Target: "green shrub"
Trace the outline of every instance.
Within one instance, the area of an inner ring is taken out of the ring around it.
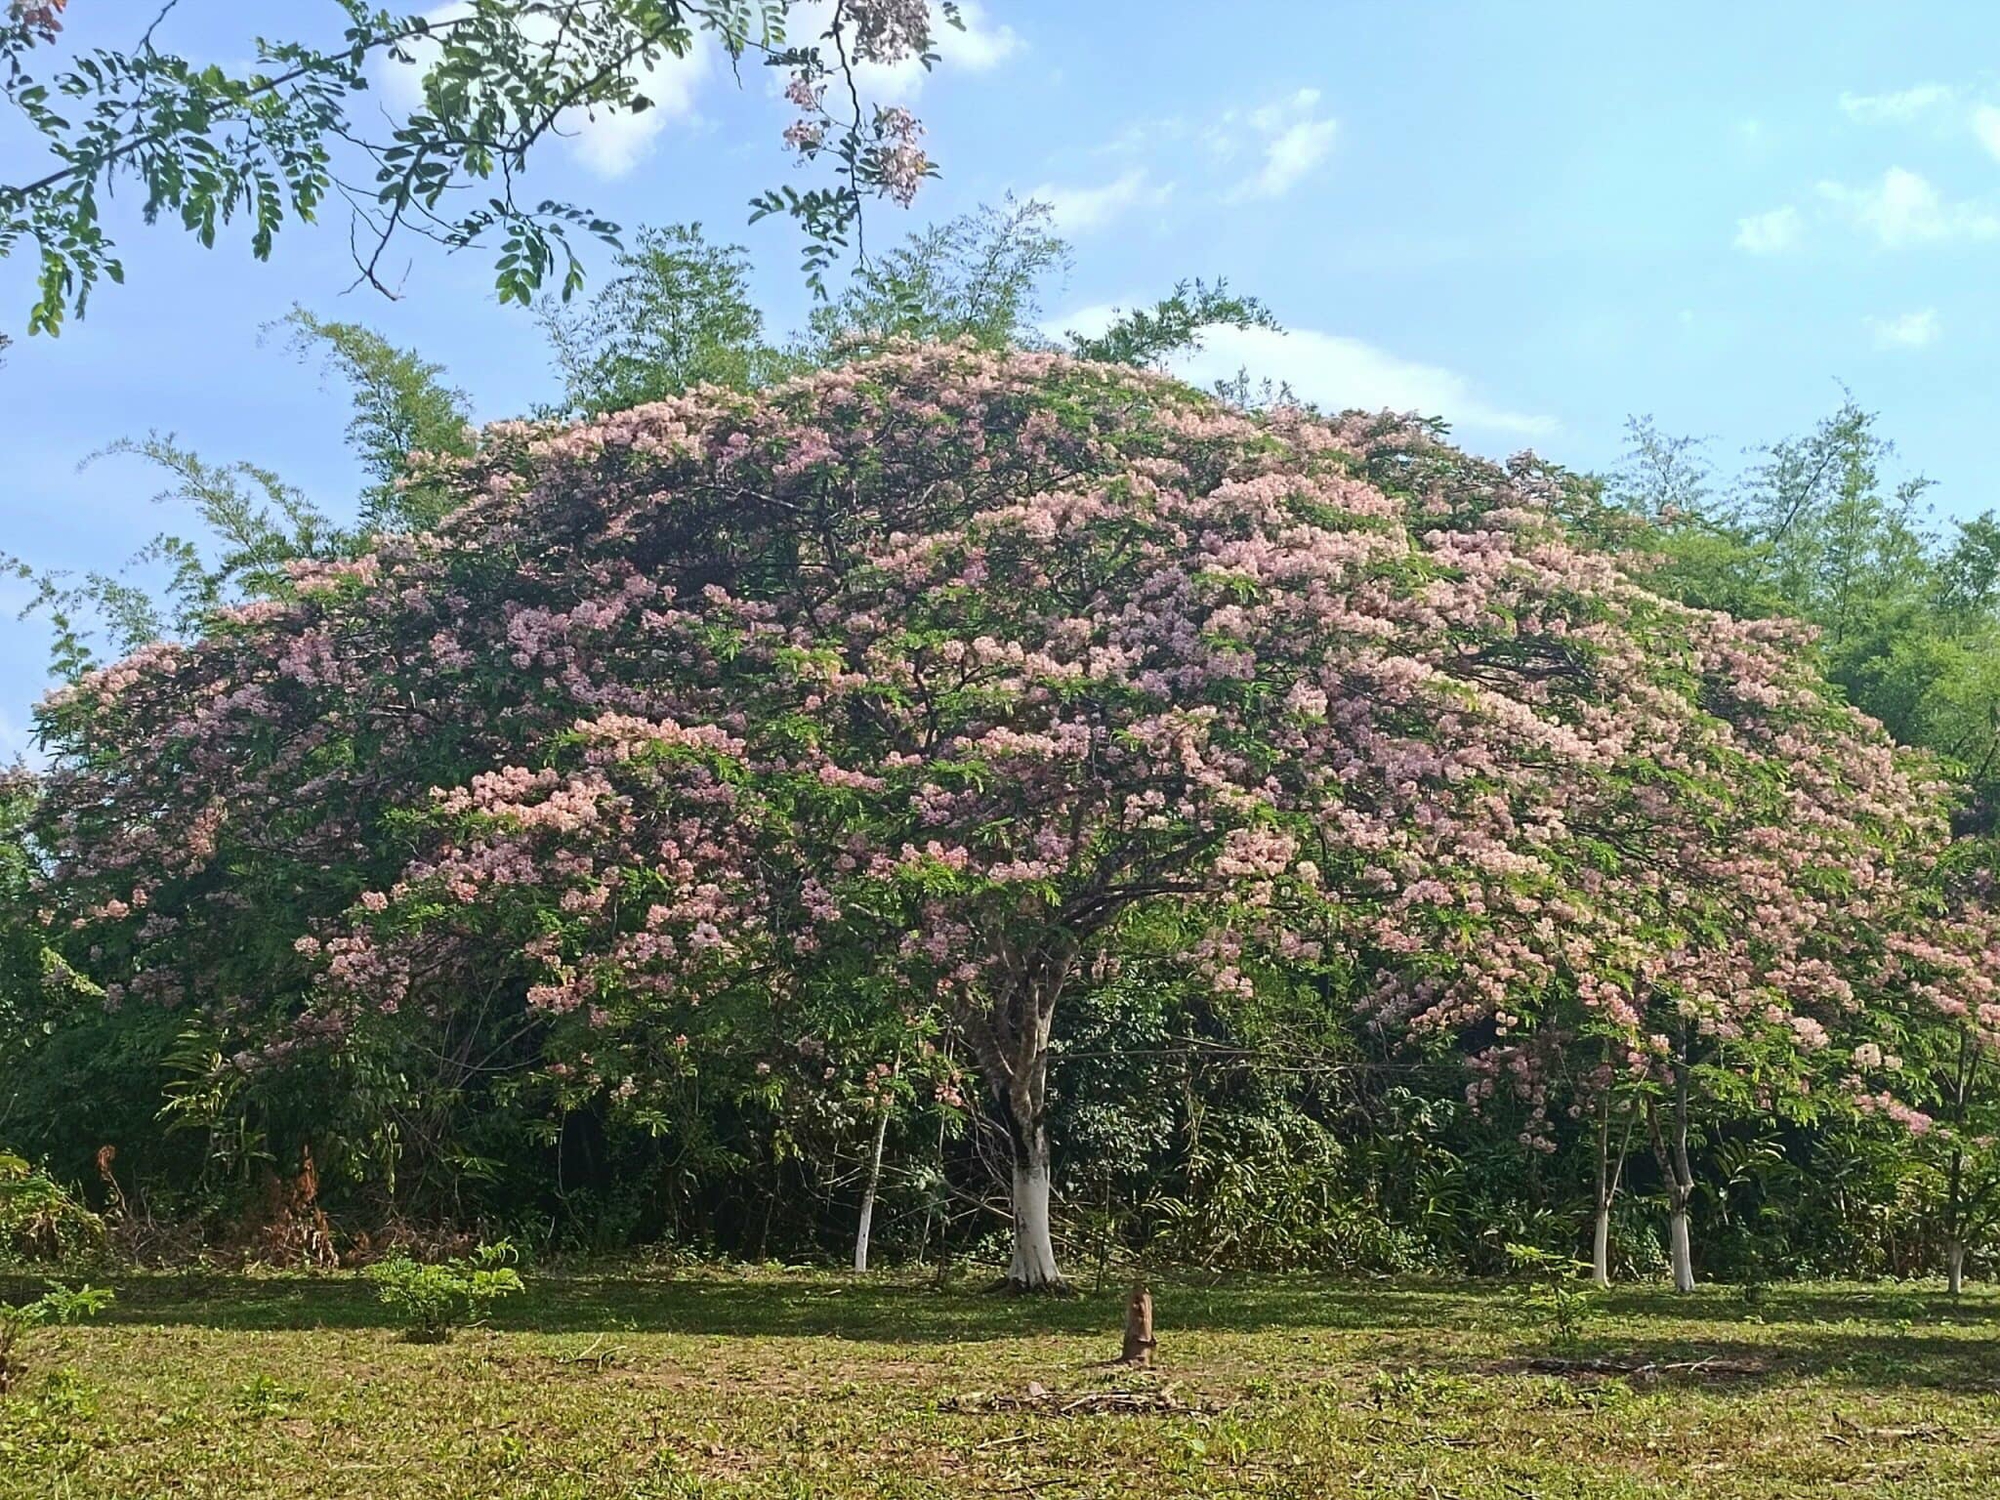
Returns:
[[[45,1263],[72,1262],[101,1246],[105,1235],[102,1220],[53,1179],[34,1169],[26,1159],[0,1151],[0,1263],[9,1260]]]
[[[400,1254],[377,1263],[363,1274],[376,1285],[378,1300],[404,1328],[406,1338],[412,1342],[441,1342],[449,1339],[455,1328],[476,1322],[493,1302],[524,1290],[522,1279],[508,1263],[517,1258],[513,1246],[504,1240],[494,1244],[481,1244],[469,1257],[425,1264]]]

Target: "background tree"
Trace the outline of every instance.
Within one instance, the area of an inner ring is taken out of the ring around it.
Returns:
[[[463,391],[446,385],[444,368],[413,350],[398,348],[364,325],[322,319],[298,306],[283,320],[292,350],[304,361],[317,357],[346,384],[353,412],[345,434],[348,448],[360,463],[368,480],[360,498],[359,531],[425,531],[442,519],[447,498],[408,482],[409,456],[414,453],[469,455],[473,447],[469,399]]]
[[[893,341],[944,342],[967,339],[984,349],[1035,348],[1047,342],[1036,325],[1048,279],[1070,268],[1070,247],[1053,233],[1053,215],[1048,205],[1009,198],[1000,206],[990,205],[908,236],[897,248],[856,267],[838,298],[812,310],[807,330],[796,342],[796,353],[809,364],[821,367],[879,351]]]
[[[51,663],[58,678],[72,678],[98,660],[105,647],[119,655],[156,640],[196,636],[215,609],[289,595],[289,564],[357,554],[378,530],[413,531],[433,526],[453,500],[409,474],[410,453],[466,454],[472,441],[463,394],[445,385],[441,367],[357,324],[324,320],[296,308],[280,325],[290,331],[290,347],[302,358],[317,356],[347,384],[352,413],[344,438],[363,471],[364,484],[344,523],[269,468],[246,461],[211,463],[165,432],[118,440],[85,461],[135,456],[165,472],[169,483],[153,497],[195,524],[155,534],[114,572],[95,570],[76,575],[39,569],[0,553],[0,564],[35,585],[23,612],[43,612],[55,629]]]
[[[748,253],[740,246],[715,246],[696,224],[641,229],[630,247],[615,256],[613,277],[581,304],[543,303],[542,320],[564,388],[562,410],[573,415],[591,415],[627,409],[710,383],[747,391],[795,370],[798,363],[765,344],[762,315],[750,297]]]
[[[1218,327],[1278,329],[1276,319],[1258,299],[1231,293],[1224,279],[1211,284],[1198,279],[1178,283],[1170,294],[1150,307],[1118,312],[1099,335],[1067,334],[1070,350],[1080,358],[1132,365],[1143,368],[1163,368],[1177,355],[1200,350],[1206,329]]]
[[[1877,432],[1876,419],[1850,399],[1807,434],[1762,448],[1742,474],[1718,480],[1698,441],[1665,437],[1648,419],[1632,423],[1632,454],[1607,488],[1615,519],[1640,523],[1638,531],[1612,524],[1605,539],[1646,559],[1637,562],[1653,586],[1696,604],[1750,618],[1789,616],[1814,624],[1828,676],[1902,742],[1932,750],[1980,787],[1990,772],[2000,705],[1993,674],[1992,522],[1984,516],[1958,525],[1942,539],[1928,528],[1921,506],[1929,483],[1919,476],[1887,480],[1895,449]]]
[[[0,556],[0,561],[35,588],[22,613],[42,612],[54,627],[51,667],[58,678],[71,679],[109,655],[123,655],[153,641],[200,632],[213,610],[248,599],[269,597],[284,590],[287,564],[300,559],[337,554],[346,548],[339,529],[304,495],[268,469],[245,461],[214,465],[180,444],[174,435],[154,432],[141,439],[120,439],[86,460],[136,456],[165,471],[169,483],[153,497],[157,503],[187,509],[200,529],[190,537],[177,531],[161,531],[130,556],[116,573],[93,570],[79,574],[37,570],[23,560]]]

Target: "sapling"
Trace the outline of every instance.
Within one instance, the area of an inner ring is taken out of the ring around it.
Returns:
[[[403,1326],[408,1342],[434,1343],[447,1341],[458,1327],[477,1322],[494,1302],[525,1290],[521,1277],[507,1262],[517,1258],[512,1245],[504,1240],[494,1244],[480,1244],[470,1256],[436,1263],[421,1263],[402,1253],[372,1265],[364,1274],[376,1286],[378,1300]]]
[[[1544,1326],[1550,1343],[1561,1348],[1573,1348],[1578,1344],[1591,1312],[1591,1294],[1578,1283],[1580,1274],[1591,1272],[1592,1266],[1575,1258],[1528,1245],[1511,1243],[1506,1246],[1506,1255],[1511,1268],[1529,1278],[1526,1302],[1532,1317]]]

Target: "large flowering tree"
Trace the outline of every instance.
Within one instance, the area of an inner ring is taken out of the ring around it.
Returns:
[[[1933,879],[1915,893],[1915,917],[1885,934],[1882,997],[1842,1058],[1842,1086],[1857,1109],[1917,1138],[1924,1185],[1935,1209],[1948,1288],[1955,1297],[1962,1289],[1967,1252],[2000,1218],[2000,903],[1996,903],[1991,838],[1971,835],[1959,839],[1936,867]]]
[[[1509,1093],[1530,1103],[1529,1144],[1552,1150],[1545,1112],[1557,1087],[1570,1094],[1572,1113],[1593,1115],[1597,1159],[1594,1252],[1597,1280],[1608,1281],[1608,1221],[1625,1149],[1612,1150],[1613,1120],[1642,1127],[1669,1193],[1669,1252],[1678,1288],[1692,1289],[1691,1207],[1696,1189],[1689,1137],[1717,1114],[1804,1118],[1825,1102],[1844,1102],[1834,1041],[1868,1034],[1886,950],[1916,918],[1911,904],[1947,840],[1942,789],[1919,762],[1903,762],[1869,722],[1829,697],[1803,650],[1810,636],[1787,624],[1746,624],[1670,606],[1661,618],[1682,620],[1683,644],[1638,636],[1641,653],[1678,661],[1698,715],[1621,767],[1606,799],[1568,821],[1582,857],[1564,911],[1564,956],[1552,964],[1539,952],[1528,965],[1547,979],[1502,1017],[1496,1044],[1474,1057],[1476,1102]]]
[[[1340,995],[1386,1026],[1447,1034],[1539,1104],[1536,1037],[1566,1003],[1607,1020],[1607,1066],[1688,1082],[1699,1038],[1816,1041],[1814,1008],[1839,1010],[1838,933],[1935,831],[1926,798],[1867,724],[1831,706],[1773,633],[1661,601],[1567,538],[1548,507],[1558,475],[1477,463],[1403,422],[1233,413],[1171,381],[1108,365],[911,347],[749,396],[706,390],[574,428],[507,423],[420,475],[465,497],[435,535],[383,540],[361,563],[298,569],[286,598],[229,612],[198,643],[156,647],[85,679],[43,710],[54,750],[44,825],[74,957],[117,1003],[199,1006],[234,1034],[244,1070],[393,1031],[482,1070],[511,1065],[546,1089],[642,1112],[705,1053],[748,1035],[783,1037],[808,1058],[834,1033],[878,1049],[871,1089],[948,1027],[974,1059],[1012,1151],[1013,1283],[1032,1289],[1059,1281],[1050,1225],[1049,1054],[1057,1008],[1135,951],[1229,996],[1316,1006]]]

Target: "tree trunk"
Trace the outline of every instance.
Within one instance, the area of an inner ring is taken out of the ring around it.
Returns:
[[[1610,1288],[1610,1210],[1622,1176],[1623,1164],[1630,1144],[1632,1120],[1628,1114],[1623,1138],[1614,1164],[1610,1149],[1610,1137],[1612,1098],[1608,1088],[1600,1098],[1596,1153],[1596,1185],[1592,1264],[1592,1282],[1600,1289]]]
[[[873,1145],[870,1169],[859,1219],[854,1251],[853,1268],[857,1273],[865,1273],[868,1269],[870,1237],[873,1215],[879,1190],[890,1111],[885,1106],[881,1113]]]
[[[1670,1230],[1671,1255],[1675,1289],[1681,1293],[1691,1293],[1695,1288],[1691,1249],[1690,1212],[1694,1183],[1688,1151],[1690,1104],[1690,1068],[1684,1040],[1682,1055],[1676,1066],[1675,1114],[1672,1153],[1673,1181]]]
[[[1946,1269],[1949,1293],[1955,1301],[1961,1294],[1964,1251],[1964,1155],[1955,1135],[1948,1170],[1945,1232],[1946,1246]],[[1962,1041],[1957,1105],[1953,1115],[1954,1126],[1962,1118],[1967,1079],[1966,1044]]]
[[[1662,1175],[1668,1183],[1670,1212],[1670,1252],[1675,1290],[1685,1293],[1695,1290],[1691,1247],[1690,1214],[1694,1183],[1688,1149],[1690,1102],[1690,1066],[1685,1037],[1674,1063],[1675,1087],[1671,1142],[1662,1127],[1657,1099],[1646,1100],[1645,1115],[1652,1146]]]
[[[1677,1187],[1674,1196],[1675,1206],[1670,1219],[1671,1260],[1675,1291],[1682,1293],[1694,1292],[1696,1286],[1692,1264],[1689,1216],[1682,1195]]]
[[[1050,1213],[1050,1161],[1046,1136],[1037,1125],[1027,1143],[1017,1142],[1012,1180],[1013,1252],[1008,1275],[1009,1286],[1018,1291],[1060,1290],[1063,1286],[1053,1247]]]
[[[1054,1253],[1051,1217],[1051,1151],[1047,1128],[1047,1090],[1049,1047],[1055,1006],[1076,949],[1074,936],[1059,930],[1044,936],[1036,946],[1007,948],[1005,968],[1016,978],[986,1004],[960,1011],[959,1017],[987,1078],[1010,1148],[1013,1248],[1007,1278],[1009,1289],[1022,1292],[1065,1291]]]
[[[1153,1306],[1149,1289],[1144,1281],[1139,1281],[1134,1287],[1128,1302],[1121,1363],[1148,1369],[1154,1361],[1156,1341],[1153,1331]]]

